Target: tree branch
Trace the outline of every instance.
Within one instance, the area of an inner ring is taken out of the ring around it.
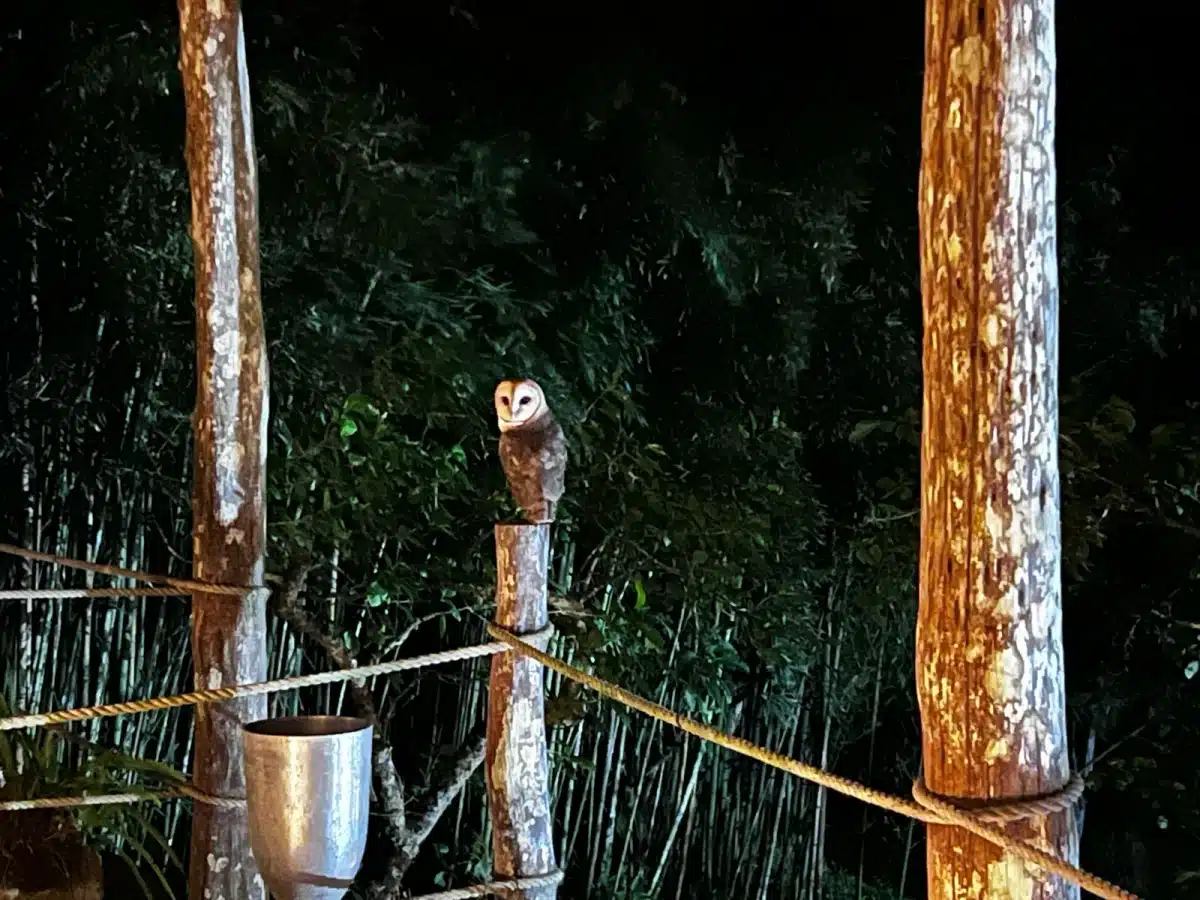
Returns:
[[[312,564],[306,560],[295,564],[283,577],[281,587],[272,593],[272,607],[274,612],[293,629],[322,648],[330,661],[340,669],[352,669],[358,666],[345,646],[331,635],[309,615],[300,602],[300,598],[305,588],[307,576]],[[377,735],[379,730],[379,721],[372,694],[365,684],[352,681],[347,683],[347,693],[355,714],[367,719],[375,726]]]
[[[376,795],[392,851],[382,873],[364,891],[373,900],[392,900],[401,896],[401,883],[424,842],[484,759],[485,739],[482,732],[469,739],[459,750],[454,761],[441,780],[430,787],[428,800],[414,827],[409,828],[406,817],[405,787],[396,770],[390,744],[381,725],[372,693],[365,684],[348,682],[348,695],[355,714],[367,719],[375,726],[372,764]],[[317,644],[333,664],[342,669],[354,669],[358,665],[345,646],[326,631],[303,607],[301,601],[311,564],[306,560],[297,564],[280,579],[280,586],[272,595],[272,610],[297,632]],[[427,619],[418,619],[404,634],[399,643]]]
[[[421,847],[449,807],[459,795],[470,778],[483,762],[486,748],[485,733],[481,730],[466,741],[460,749],[439,783],[431,787],[427,804],[415,823],[409,830],[403,843],[399,844],[388,863],[384,876],[372,886],[369,895],[373,900],[398,900],[402,896],[401,885],[404,875],[415,860]]]

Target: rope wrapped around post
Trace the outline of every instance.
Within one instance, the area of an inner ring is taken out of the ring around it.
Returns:
[[[1025,842],[1010,838],[999,826],[1018,818],[1042,815],[1047,804],[1072,803],[1082,793],[1083,785],[1077,775],[1060,793],[1026,800],[1010,802],[977,811],[960,809],[945,799],[932,797],[919,783],[914,786],[914,801],[894,796],[801,762],[689,718],[572,666],[500,627],[490,623],[486,628],[492,637],[563,676],[622,704],[692,735],[842,794],[929,824],[954,824],[992,842],[1017,856],[1081,886],[1106,900],[1140,900],[1136,895]]]
[[[266,693],[293,687],[336,682],[514,650],[569,679],[640,712],[697,737],[848,796],[929,824],[955,824],[1108,900],[1140,900],[1136,895],[1026,843],[1009,837],[998,826],[1017,819],[1046,814],[1073,804],[1083,792],[1083,780],[1076,774],[1061,792],[975,810],[957,808],[951,800],[930,794],[919,781],[913,786],[915,802],[881,792],[790,758],[681,715],[561,661],[542,650],[549,635],[548,627],[522,637],[492,623],[486,629],[497,642],[355,669],[324,673],[120,704],[0,719],[0,731],[187,705],[196,701],[195,696],[222,700],[228,692],[251,691]],[[90,798],[45,798],[5,803],[0,810],[33,809],[141,801],[169,795],[169,791],[158,794],[129,794]],[[177,794],[205,802],[241,804],[237,798],[213,798],[176,786]],[[527,891],[549,887],[532,875]]]

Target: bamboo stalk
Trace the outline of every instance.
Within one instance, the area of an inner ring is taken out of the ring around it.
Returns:
[[[598,780],[599,790],[595,805],[596,813],[596,822],[602,822],[607,805],[607,793],[610,779],[613,775],[613,762],[615,747],[615,734],[616,714],[615,710],[610,710],[608,721],[607,738],[603,772]],[[601,844],[603,836],[603,829],[595,826],[592,830],[592,843],[589,861],[587,880],[587,894],[591,895],[596,878],[603,879],[603,874],[596,871],[600,860]]]
[[[657,896],[658,890],[666,870],[668,861],[677,835],[691,801],[705,756],[705,744],[699,743],[687,782],[679,796],[676,806],[676,811],[659,857],[649,888],[650,896]]]

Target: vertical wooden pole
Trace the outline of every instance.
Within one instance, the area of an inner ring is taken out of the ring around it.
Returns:
[[[179,0],[182,74],[187,114],[186,155],[192,195],[192,234],[195,254],[198,382],[195,418],[194,573],[197,580],[252,586],[263,585],[266,535],[265,496],[268,373],[260,295],[256,162],[241,11],[237,0]],[[263,680],[267,677],[265,592],[256,590],[244,598],[199,594],[193,597],[192,646],[195,684],[203,688]],[[245,810],[226,810],[199,803],[194,805],[188,893],[192,900],[265,898],[267,893],[251,856]],[[194,780],[199,788],[215,796],[245,796],[241,724],[267,716],[266,697],[196,707]]]
[[[924,772],[929,790],[953,798],[1012,798],[1056,791],[1069,780],[1062,639],[1058,448],[1058,284],[1056,238],[1054,0],[927,0],[922,159],[919,194],[922,293],[925,320],[920,603],[917,630],[917,680],[923,728]],[[929,827],[927,857],[930,896],[982,899],[1078,898],[1079,888],[1036,869],[961,829]],[[1010,825],[1010,831],[1072,861],[1078,856],[1074,817],[1067,811]]]
[[[497,879],[546,875],[555,870],[549,785],[549,771],[544,712],[544,670],[542,664],[515,653],[504,653],[493,656],[490,673],[485,768],[493,830],[494,867]],[[497,576],[495,624],[520,636],[536,632],[548,624],[548,576],[550,549],[550,525],[496,524],[495,533]],[[514,893],[523,900],[555,900],[556,885]]]

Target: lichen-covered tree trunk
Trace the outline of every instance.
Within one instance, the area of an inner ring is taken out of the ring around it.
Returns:
[[[928,0],[922,158],[919,193],[922,288],[925,320],[920,603],[917,632],[917,683],[922,716],[925,778],[931,791],[956,798],[1006,798],[1053,792],[1069,779],[1062,642],[1057,400],[1058,300],[1056,222],[1054,6],[1049,0]],[[929,894],[936,898],[1078,898],[1078,889],[957,828],[933,826],[928,837]],[[1011,831],[1071,860],[1078,854],[1074,818],[1067,812],[1010,826]]]
[[[237,0],[179,0],[182,72],[187,112],[186,156],[192,195],[192,229],[196,266],[197,358],[198,378],[195,420],[194,575],[209,582],[257,586],[263,584],[265,541],[265,473],[268,374],[261,305],[257,219],[257,174],[241,13]],[[206,687],[264,680],[267,675],[265,595],[257,590],[244,598],[198,594],[193,597],[192,650],[196,685]],[[194,808],[188,889],[193,900],[263,898],[267,895],[251,856],[245,812],[196,803]],[[217,796],[245,796],[240,725],[266,716],[265,696],[196,708],[194,778],[200,789]]]

